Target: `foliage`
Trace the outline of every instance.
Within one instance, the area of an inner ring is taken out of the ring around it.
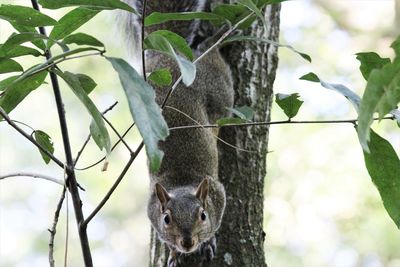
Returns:
[[[61,70],[57,64],[78,57],[93,56],[93,53],[108,60],[118,74],[129,105],[131,115],[143,139],[152,172],[160,168],[163,155],[157,144],[161,140],[165,140],[169,133],[168,127],[162,115],[162,109],[156,102],[152,83],[161,86],[170,86],[173,81],[170,69],[159,69],[143,77],[123,59],[105,56],[106,51],[103,43],[89,34],[76,31],[102,11],[118,9],[138,14],[132,7],[119,0],[40,0],[41,7],[49,9],[58,9],[66,7],[76,7],[57,20],[32,8],[14,5],[0,5],[0,18],[10,23],[17,30],[0,47],[0,73],[18,73],[0,81],[0,106],[8,115],[35,90],[39,89],[45,83],[49,73],[62,78],[86,109],[93,122],[89,126],[91,135],[100,150],[105,149],[107,156],[112,151],[109,133],[102,115],[90,97],[90,93],[96,88],[97,84],[91,77],[82,73],[73,73]],[[380,121],[389,113],[400,121],[400,111],[396,110],[400,97],[400,37],[392,45],[396,55],[394,59],[383,58],[374,52],[358,53],[357,58],[360,62],[360,70],[367,83],[362,99],[345,85],[324,82],[314,73],[305,74],[301,79],[319,83],[325,88],[336,91],[346,97],[358,112],[357,134],[364,152],[366,167],[381,196],[387,212],[400,229],[400,208],[398,200],[400,189],[400,161],[390,143],[372,131],[370,127],[374,120],[374,113],[378,112]],[[208,20],[218,26],[226,24],[240,29],[250,26],[258,17],[267,29],[262,9],[267,5],[283,2],[284,0],[240,0],[235,4],[222,4],[215,7],[211,12],[153,13],[144,18],[145,26],[155,25],[172,20]],[[143,40],[143,49],[162,53],[176,61],[185,85],[190,86],[196,78],[196,69],[195,58],[185,38],[171,31],[159,30],[148,34]],[[229,110],[234,116],[227,118],[222,118],[217,121],[219,127],[236,125],[253,122],[254,112],[250,106],[240,106]],[[276,94],[276,102],[288,117],[290,122],[298,113],[303,103],[298,93],[289,95]],[[255,41],[288,48],[311,63],[310,56],[295,49],[289,45],[284,45],[265,39],[237,34],[225,39],[224,44],[229,44],[240,41]],[[34,140],[52,156],[54,152],[53,139],[43,130],[32,130],[32,134]],[[40,58],[43,62],[24,69],[16,58],[31,56]],[[52,27],[49,36],[39,32],[34,28],[44,26]],[[57,44],[63,51],[51,56],[50,49]],[[53,159],[39,149],[43,159],[46,164]]]

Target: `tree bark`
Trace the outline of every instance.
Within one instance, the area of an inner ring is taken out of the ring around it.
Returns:
[[[225,187],[227,198],[227,204],[222,224],[217,236],[218,250],[217,257],[213,262],[212,267],[235,266],[255,266],[259,267],[266,266],[264,254],[264,242],[265,234],[263,230],[264,188],[264,180],[266,173],[266,161],[269,127],[259,126],[255,127],[233,127],[221,129],[221,138],[229,143],[247,151],[232,148],[220,143],[219,148],[219,178]],[[247,42],[240,44],[236,44],[224,52],[231,67],[234,79],[235,97],[235,106],[241,106],[246,105],[251,107],[256,111],[254,121],[269,121],[273,94],[273,85],[278,64],[277,47],[261,44]],[[250,35],[277,41],[279,36],[279,21],[280,5],[273,5],[266,8],[267,31],[265,34],[263,25],[259,23],[251,28],[245,35]]]
[[[221,227],[217,233],[217,255],[210,264],[201,264],[199,255],[191,254],[180,258],[179,267],[211,267],[240,266],[259,267],[266,266],[264,254],[264,235],[263,226],[264,178],[266,174],[266,161],[269,126],[256,126],[252,127],[238,127],[222,128],[219,137],[238,148],[235,149],[219,142],[219,178],[225,187],[227,198],[227,204]],[[273,85],[278,64],[277,47],[253,42],[245,42],[226,47],[222,51],[232,71],[235,93],[235,107],[246,105],[252,107],[255,112],[254,121],[269,121],[273,94]],[[265,14],[267,32],[262,24],[258,23],[243,32],[243,35],[250,35],[277,41],[279,34],[279,22],[280,4],[267,6]],[[150,267],[165,267],[169,251],[156,237],[155,231],[151,233]]]

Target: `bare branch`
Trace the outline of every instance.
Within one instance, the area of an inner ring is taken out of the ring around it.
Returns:
[[[102,116],[104,120],[111,128],[118,137],[121,142],[122,140],[122,142],[132,155],[133,151],[126,142],[123,138],[119,133],[108,119],[106,119],[104,115]]]
[[[91,137],[91,134],[89,134],[87,138],[81,148],[77,154],[77,155],[74,162],[74,167],[75,167],[80,157],[87,145]],[[112,110],[118,103],[118,101],[117,101],[101,113],[104,115],[108,112]],[[104,116],[103,117],[104,119]]]
[[[8,123],[8,124],[16,130],[27,139],[37,147],[51,159],[58,165],[62,168],[64,168],[64,164],[57,158],[43,147],[33,138],[12,121],[5,111],[0,107],[0,114]]]
[[[231,124],[225,124],[222,126],[216,125],[218,124],[202,125],[194,125],[178,126],[169,128],[170,131],[175,130],[195,128],[213,128],[234,127],[238,127],[261,126],[267,125],[290,124],[329,124],[348,123],[355,124],[359,121],[356,119],[350,119],[346,120],[321,120],[299,121],[285,120],[281,121],[261,122],[238,123],[238,124],[233,123]],[[382,120],[393,120],[395,116],[388,116],[381,119]],[[375,118],[372,120],[380,120],[379,118]]]
[[[56,233],[56,229],[59,217],[60,211],[62,207],[66,192],[66,187],[64,186],[62,193],[58,202],[57,207],[55,212],[53,221],[52,228],[47,230],[50,232],[49,249],[49,261],[50,267],[54,267],[55,266],[54,253],[54,241]]]
[[[106,195],[98,205],[87,218],[82,224],[83,227],[86,227],[87,225],[100,210],[106,203],[110,197],[124,177],[129,168],[140,152],[144,145],[143,141],[141,143],[136,150],[131,156],[128,162],[119,176],[107,193]]]
[[[47,180],[58,184],[64,186],[64,181],[47,175],[34,173],[23,172],[19,172],[17,173],[12,173],[0,176],[0,180],[13,177],[29,177]]]

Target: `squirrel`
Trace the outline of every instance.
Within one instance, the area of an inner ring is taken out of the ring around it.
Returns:
[[[211,128],[186,129],[172,130],[166,140],[159,142],[160,149],[165,153],[159,171],[150,174],[151,178],[151,195],[148,202],[147,213],[152,225],[156,232],[159,239],[167,245],[170,251],[167,266],[174,267],[178,265],[178,258],[180,254],[191,253],[198,251],[202,256],[202,260],[209,261],[216,255],[216,241],[215,234],[221,223],[225,207],[226,199],[224,187],[218,180],[218,160],[217,141]],[[162,113],[167,123],[169,128],[197,124],[215,124],[217,119],[228,116],[228,108],[233,106],[233,88],[230,70],[218,50],[214,49],[196,64],[197,73],[193,84],[188,87],[181,83],[170,97]],[[202,49],[207,43],[206,39],[211,36],[207,22],[193,21],[170,21],[160,25],[145,27],[146,34],[156,30],[165,29],[175,32],[185,38],[192,49],[195,55],[199,55]],[[206,11],[210,9],[210,0],[147,0],[146,7],[146,15],[156,12],[169,13],[173,12]],[[168,68],[175,81],[180,74],[177,64],[174,60],[163,54],[153,51],[146,51],[146,72],[151,72],[161,68]],[[130,40],[140,40],[141,28],[140,18],[130,14],[125,23],[125,30]],[[163,101],[169,88],[152,84],[156,94],[156,101],[160,106]],[[142,11],[142,0],[123,0],[134,7],[141,15]],[[138,48],[138,44],[132,46]]]

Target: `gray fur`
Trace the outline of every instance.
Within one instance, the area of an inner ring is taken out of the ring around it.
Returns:
[[[215,243],[214,234],[220,226],[225,207],[225,191],[223,186],[218,180],[218,160],[217,141],[211,129],[189,129],[172,130],[166,141],[159,143],[160,148],[165,153],[160,170],[156,173],[151,173],[151,194],[148,204],[148,216],[160,239],[167,243],[171,250],[170,259],[172,267],[177,250],[186,253],[180,250],[178,242],[182,238],[187,241],[190,236],[196,243],[196,249],[206,242]],[[197,73],[195,81],[191,86],[179,85],[169,99],[163,111],[163,115],[169,127],[194,125],[193,119],[202,125],[215,123],[217,119],[229,115],[226,108],[233,106],[233,91],[230,71],[220,54],[218,50],[214,50],[197,63]],[[146,33],[161,29],[171,30],[186,38],[194,50],[210,34],[209,29],[198,21],[174,21],[163,24],[147,27]],[[155,12],[168,12],[199,11],[209,9],[210,0],[165,0],[161,1],[147,0],[146,15]],[[150,50],[146,55],[146,73],[162,68],[168,68],[171,72],[175,81],[180,74],[179,69],[175,61],[167,56]],[[125,29],[131,40],[137,40],[140,36],[140,23],[137,17],[131,16],[127,18]],[[198,186],[204,178],[208,178],[208,193],[204,204],[195,194]],[[155,183],[161,184],[168,193],[168,201],[162,206],[155,192]],[[163,102],[169,87],[159,87],[154,85],[156,93],[156,99],[159,104]],[[141,12],[141,1],[124,0]],[[202,221],[200,216],[204,208],[207,220]],[[170,216],[171,222],[167,225],[164,220],[165,216]]]

